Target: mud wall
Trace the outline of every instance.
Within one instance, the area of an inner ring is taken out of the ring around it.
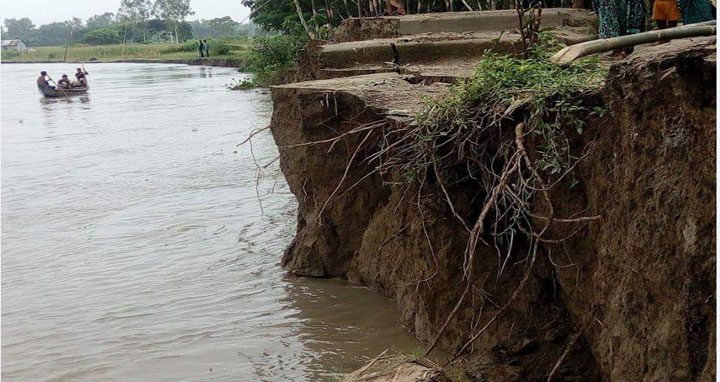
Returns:
[[[459,368],[456,380],[515,381],[545,380],[566,348],[570,349],[554,380],[607,381],[714,381],[715,285],[715,39],[709,38],[679,42],[648,49],[613,67],[602,93],[587,95],[587,102],[604,105],[607,111],[603,118],[590,121],[591,127],[573,144],[578,148],[592,148],[576,170],[579,184],[553,196],[560,215],[581,211],[601,216],[578,231],[571,227],[553,226],[552,237],[570,237],[561,244],[545,243],[527,283],[513,303],[472,346],[473,354]],[[353,93],[334,92],[331,99],[325,91],[285,88],[273,90],[274,112],[271,131],[281,151],[280,165],[299,203],[297,236],[283,257],[283,266],[292,273],[305,276],[346,277],[397,299],[403,323],[421,339],[431,342],[463,291],[463,253],[468,235],[442,198],[417,194],[416,188],[402,185],[404,174],[369,175],[373,168],[363,161],[371,153],[362,135],[353,134],[330,147],[321,143],[368,122],[388,120],[397,128],[408,127],[388,119],[389,112]],[[509,263],[492,247],[479,248],[476,267],[484,277],[475,281],[473,292],[442,336],[440,346],[451,351],[466,342],[469,333],[478,331],[509,298],[527,269],[527,244],[519,236]],[[484,196],[460,184],[449,187],[459,214],[468,222],[478,215],[473,200]]]
[[[584,193],[565,200],[586,199],[588,206],[603,218],[589,225],[589,231],[565,244],[572,256],[561,261],[556,269],[567,307],[581,321],[588,318],[593,308],[597,322],[585,334],[600,365],[604,380],[675,381],[715,380],[715,374],[715,224],[716,114],[715,39],[678,42],[645,50],[612,68],[605,90],[605,100],[611,115],[588,136],[598,144],[580,169]],[[562,253],[561,247],[553,253]]]

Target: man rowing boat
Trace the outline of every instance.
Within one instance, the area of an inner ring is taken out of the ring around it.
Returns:
[[[80,68],[77,68],[75,75],[76,78],[81,87],[87,87],[87,79],[86,77],[89,73],[87,71]]]
[[[47,78],[48,76],[46,71],[41,71],[40,75],[37,79],[37,84],[38,88],[43,89],[55,89],[55,87],[50,85],[48,80]]]

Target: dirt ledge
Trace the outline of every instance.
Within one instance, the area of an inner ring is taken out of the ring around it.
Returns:
[[[599,381],[715,381],[715,123],[716,69],[715,37],[673,41],[665,45],[638,49],[637,53],[612,67],[603,92],[587,96],[586,102],[604,104],[609,111],[602,120],[590,121],[591,125],[573,145],[584,147],[592,143],[594,148],[577,170],[579,185],[555,197],[559,212],[575,212],[580,205],[601,216],[559,248],[547,245],[524,292],[488,333],[476,342],[473,355],[451,373],[453,380],[500,381],[543,381],[572,337],[588,324],[554,380]],[[310,142],[331,138],[361,124],[384,120],[395,128],[407,127],[413,110],[424,95],[443,95],[443,84],[425,87],[410,83],[394,72],[282,86],[273,90],[272,133],[280,149],[281,168],[299,202],[297,236],[283,258],[283,266],[294,274],[316,276],[343,276],[397,299],[403,323],[422,340],[431,341],[462,291],[460,276],[465,234],[442,200],[428,200],[424,212],[403,201],[402,189],[391,185],[402,177],[400,173],[384,181],[377,176],[363,177],[370,169],[361,162],[368,153],[358,149],[362,138],[346,138],[329,153],[327,145],[306,145]],[[450,351],[463,342],[469,326],[496,311],[497,307],[467,304],[448,328],[440,344]],[[522,273],[522,264],[510,267],[499,280],[492,279],[476,286],[497,301],[505,301]],[[497,272],[497,255],[492,251],[480,250],[478,268],[489,275]],[[346,178],[336,194],[342,196],[325,206],[321,225],[316,217],[342,177]],[[449,190],[457,198],[477,192],[457,186]],[[555,227],[553,236],[564,237],[563,227]],[[522,242],[515,256],[522,258]],[[354,164],[344,174],[351,157]]]

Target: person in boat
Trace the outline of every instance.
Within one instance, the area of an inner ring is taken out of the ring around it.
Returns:
[[[69,89],[73,86],[71,86],[70,80],[67,74],[63,74],[61,78],[57,83],[60,88],[63,89]]]
[[[78,87],[87,87],[87,79],[86,77],[89,73],[81,68],[77,68],[76,71],[75,76],[77,80],[77,82],[80,86]]]
[[[37,79],[37,84],[38,88],[43,89],[55,89],[55,87],[49,84],[49,81],[47,80],[48,76],[46,71],[41,71],[40,75]]]

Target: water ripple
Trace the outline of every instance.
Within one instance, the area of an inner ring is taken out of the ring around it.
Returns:
[[[267,126],[272,112],[269,96],[261,92],[230,92],[222,86],[238,74],[229,69],[168,65],[88,64],[92,89],[86,97],[60,100],[43,100],[32,86],[39,70],[48,70],[54,77],[75,68],[70,65],[2,65],[2,377],[4,381],[241,381],[329,380],[388,347],[418,346],[397,324],[391,301],[336,281],[286,279],[277,264],[294,232],[295,202],[277,167],[269,169],[258,184],[263,210],[256,196],[255,165],[247,147],[235,147],[252,129]],[[267,163],[278,155],[270,135],[259,136],[253,147],[259,162]]]

